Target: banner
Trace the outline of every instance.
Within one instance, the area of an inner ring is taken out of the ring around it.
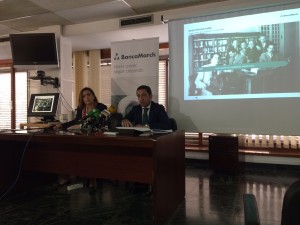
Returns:
[[[133,105],[138,104],[136,93],[137,87],[141,85],[147,85],[151,87],[154,101],[157,101],[158,97],[158,84],[159,62],[159,38],[151,38],[147,39],[144,39],[116,42],[111,43],[112,79],[111,85],[112,97],[112,105],[117,108],[118,112],[122,113],[124,116],[130,111]]]

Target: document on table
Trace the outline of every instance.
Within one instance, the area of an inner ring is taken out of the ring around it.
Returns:
[[[170,129],[171,130],[165,130],[157,129],[153,129],[152,132],[154,134],[164,134],[171,133],[174,131]]]
[[[122,130],[135,130],[141,132],[150,132],[151,131],[150,128],[146,127],[116,127],[117,129]]]

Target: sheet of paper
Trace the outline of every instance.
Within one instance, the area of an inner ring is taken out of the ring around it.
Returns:
[[[150,131],[150,128],[146,127],[115,127],[118,129],[124,129],[131,130],[135,130],[139,131],[144,132]]]

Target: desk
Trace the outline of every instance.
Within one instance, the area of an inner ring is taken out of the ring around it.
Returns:
[[[73,174],[85,177],[93,177],[145,183],[152,185],[153,195],[153,225],[162,225],[184,199],[185,193],[185,163],[184,140],[184,131],[179,131],[159,137],[131,137],[119,136],[113,137],[103,136],[93,136],[75,135],[67,132],[58,134],[52,133],[30,133],[30,131],[23,130],[0,133],[0,183],[7,183],[10,179],[8,171],[15,171],[19,164],[19,159],[28,141],[28,146],[26,151],[22,169],[28,171],[48,173],[69,174]],[[11,176],[16,177],[12,173]]]
[[[45,128],[49,127],[49,124],[47,123],[20,123],[20,129],[24,129],[24,127],[31,128],[29,127],[40,128]]]

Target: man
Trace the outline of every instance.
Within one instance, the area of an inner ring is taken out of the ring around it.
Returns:
[[[237,52],[233,49],[228,52],[228,64],[230,65],[234,65],[243,64],[247,62],[247,57],[243,54],[241,52]]]
[[[215,80],[217,78],[217,74],[218,72],[212,69],[212,70],[211,71],[199,72],[198,73],[196,78],[194,82],[196,89],[198,89],[201,93],[201,95],[206,95],[204,96],[213,95],[213,94],[211,91],[207,90],[211,85],[212,78],[213,79]],[[220,59],[220,58],[219,54],[215,53],[212,57],[209,64],[203,66],[201,67],[214,67],[218,65],[219,65]]]
[[[152,101],[152,92],[150,86],[142,85],[137,88],[136,93],[138,99],[139,105],[134,106],[128,114],[124,118],[121,122],[122,126],[126,127],[130,127],[134,126],[139,127],[148,127],[151,129],[170,129],[170,125],[169,118],[163,106],[159,104]]]
[[[249,40],[248,45],[246,49],[247,63],[254,63],[258,62],[260,53],[259,52],[255,46],[255,44],[253,40]]]
[[[275,53],[275,48],[274,44],[270,43],[269,43],[267,47],[267,48],[266,52],[262,53],[259,59],[259,62],[267,62],[278,61],[278,57]]]
[[[269,43],[269,42],[266,37],[266,35],[262,34],[261,34],[259,38],[258,42],[256,46],[257,50],[261,53],[260,54],[265,52],[267,51],[267,47]]]

